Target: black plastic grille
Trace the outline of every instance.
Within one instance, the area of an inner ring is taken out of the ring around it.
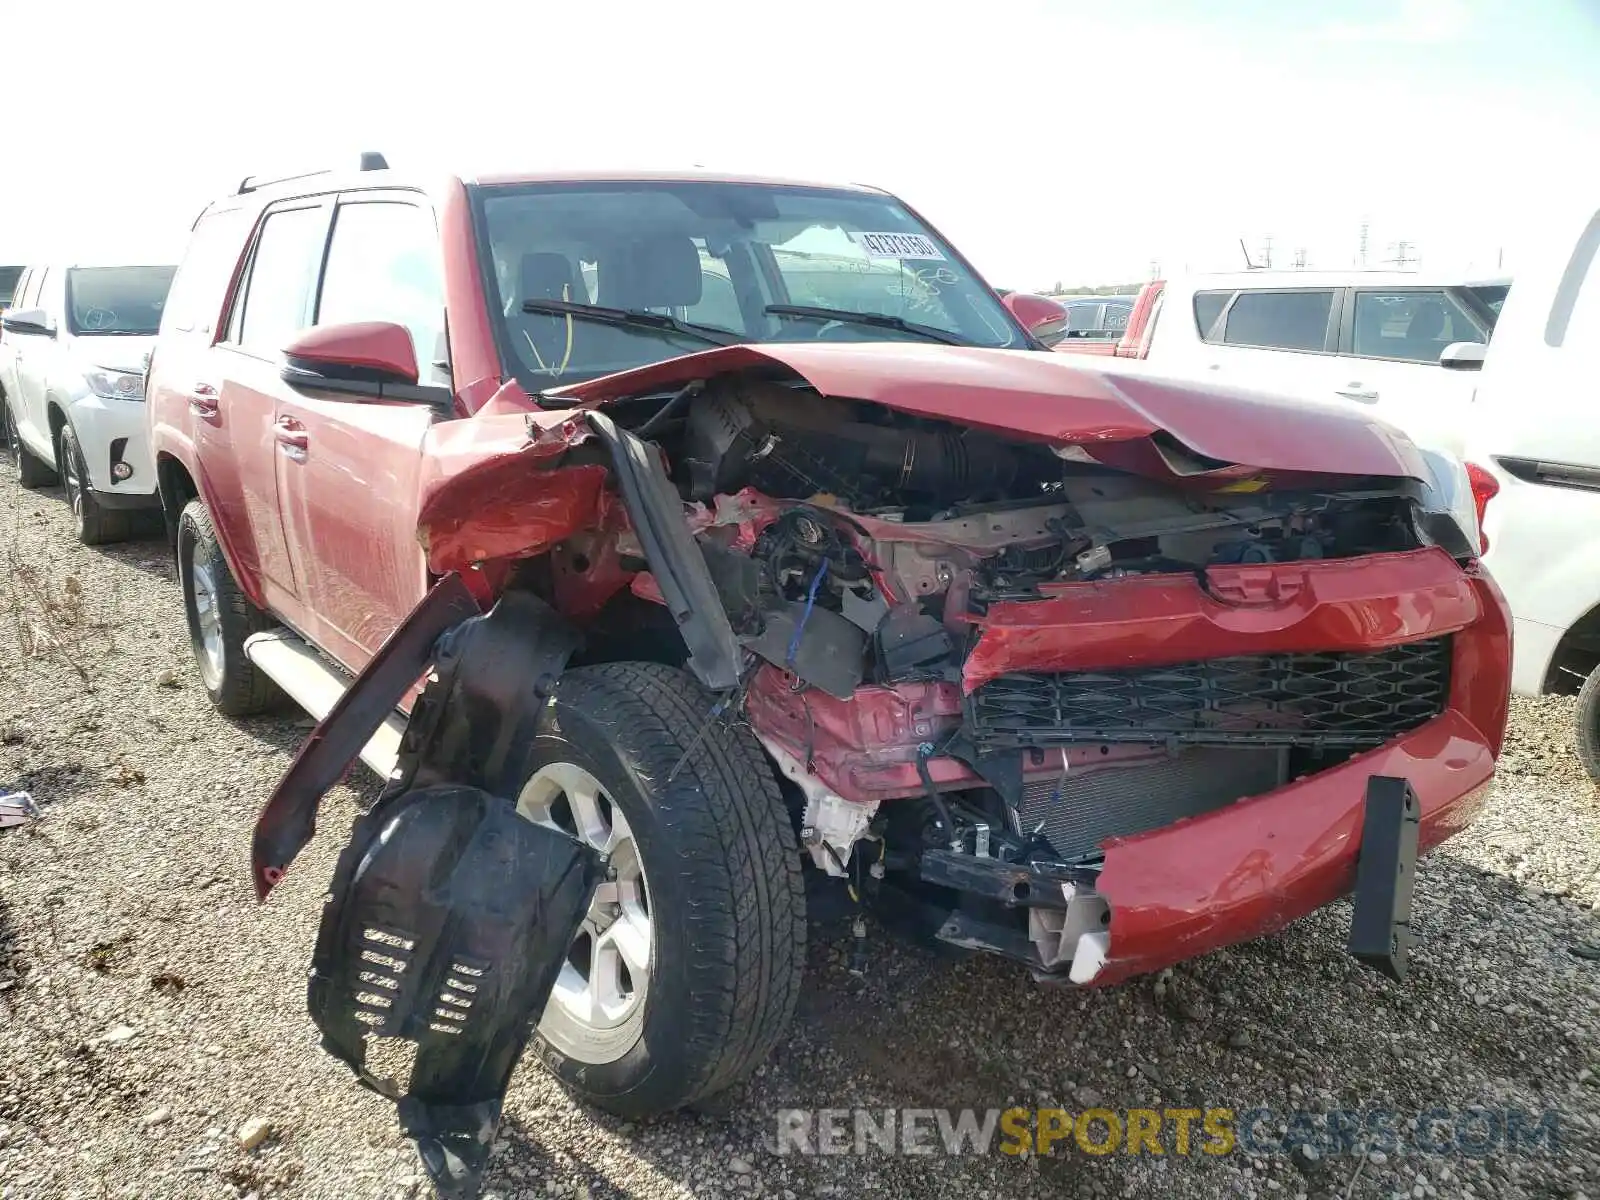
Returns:
[[[1140,670],[1005,675],[977,689],[967,701],[967,731],[976,743],[1022,746],[1089,741],[1228,745],[1257,744],[1356,747],[1375,745],[1417,727],[1445,711],[1449,690],[1450,639],[1438,638],[1365,653],[1330,652],[1236,657]]]

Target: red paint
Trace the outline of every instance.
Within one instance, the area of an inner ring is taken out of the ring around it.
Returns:
[[[580,623],[623,589],[659,601],[654,579],[621,566],[632,537],[579,410],[539,408],[499,361],[465,185],[454,179],[434,193],[458,419],[440,421],[429,407],[297,394],[279,379],[280,361],[226,344],[227,315],[251,233],[275,193],[230,197],[211,210],[234,222],[228,279],[214,278],[190,327],[164,330],[148,387],[153,448],[164,469],[185,471],[209,506],[230,568],[247,596],[356,670],[423,597],[430,574],[459,569],[485,605],[503,588],[516,560],[550,552],[556,603]],[[1455,652],[1449,711],[1420,730],[1329,771],[1187,823],[1108,844],[1102,888],[1112,903],[1111,960],[1098,983],[1149,970],[1276,928],[1350,888],[1366,777],[1376,771],[1407,776],[1424,804],[1423,842],[1429,849],[1473,815],[1505,732],[1510,621],[1498,589],[1473,566],[1464,572],[1437,549],[1359,559],[1210,570],[1208,594],[1187,576],[1050,587],[1040,601],[998,603],[977,619],[951,609],[947,620],[975,626],[976,648],[964,670],[967,689],[1006,671],[1153,665],[1239,653],[1376,648],[1453,631]],[[714,349],[560,390],[585,406],[750,368],[798,375],[819,392],[1050,445],[1184,487],[1209,489],[1240,475],[1428,477],[1408,440],[1352,411],[1118,373],[1114,361],[916,343],[775,344]],[[885,800],[921,794],[915,752],[959,723],[962,684],[865,685],[847,702],[814,690],[796,693],[784,672],[767,665],[754,677],[747,710],[751,724],[851,801]],[[313,330],[294,344],[311,358],[413,374],[392,328]],[[750,491],[689,515],[692,527],[745,549],[783,504]],[[1159,283],[1142,292],[1116,355],[1143,355],[1160,305]],[[1066,752],[1076,769],[1108,769],[1156,753],[1148,748],[1083,746]],[[870,545],[931,539],[896,523],[858,518]],[[942,757],[928,763],[937,787],[976,784],[965,765]],[[325,197],[372,186],[363,178],[320,177],[307,186]],[[651,177],[598,173],[517,177],[526,181]],[[214,412],[190,404],[200,389],[216,389]],[[982,546],[948,542],[957,566]],[[1029,297],[1014,297],[1009,307],[1027,317]],[[1055,761],[1029,766],[1036,776],[1059,769]]]
[[[1049,298],[1029,293],[1011,292],[1002,297],[1002,302],[1015,318],[1032,334],[1048,344],[1052,337],[1061,335],[1067,327],[1068,315],[1066,308],[1058,302]]]
[[[1432,548],[1409,552],[1286,564],[1212,567],[1207,573],[1210,595],[1192,575],[1162,575],[1046,586],[1047,599],[993,603],[984,617],[972,619],[979,637],[962,670],[966,692],[1010,671],[1096,670],[1159,665],[1247,654],[1379,649],[1461,630],[1479,619],[1483,605],[1473,583],[1444,551]]]
[[[391,322],[355,322],[345,324],[315,327],[299,334],[283,349],[287,358],[301,360],[314,367],[355,368],[378,372],[387,377],[414,384],[418,378],[418,368],[411,335],[405,327]]]
[[[1144,834],[1108,842],[1098,888],[1111,905],[1110,955],[1094,985],[1110,984],[1276,930],[1349,892],[1353,888],[1367,778],[1374,774],[1400,776],[1410,781],[1422,808],[1420,849],[1430,850],[1474,820],[1485,798],[1504,730],[1509,672],[1509,613],[1496,588],[1481,574],[1474,581],[1484,615],[1481,621],[1456,637],[1450,709],[1421,729],[1331,769],[1228,808]]]
[[[875,402],[901,412],[953,421],[1023,439],[1083,446],[1139,440],[1163,430],[1201,456],[1270,471],[1430,478],[1411,442],[1349,409],[1297,402],[1207,384],[1183,383],[1118,374],[1113,366],[1094,370],[1063,355],[913,343],[780,343],[719,348],[562,388],[557,393],[592,405],[734,371],[782,365],[796,373],[823,395]]]

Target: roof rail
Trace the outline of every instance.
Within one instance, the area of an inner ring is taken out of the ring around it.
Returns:
[[[235,194],[240,195],[246,194],[267,186],[332,173],[327,169],[275,177],[247,176],[240,183]],[[362,172],[385,170],[389,169],[385,156],[376,151],[367,151],[360,154],[358,170]]]

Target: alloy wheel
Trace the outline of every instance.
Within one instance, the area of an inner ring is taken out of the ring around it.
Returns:
[[[200,645],[199,665],[206,685],[213,690],[220,686],[224,667],[223,631],[220,616],[218,587],[212,566],[192,556],[188,576],[189,590],[196,614]]]
[[[609,856],[609,867],[564,963],[548,1004],[545,1022],[549,1026],[551,1008],[581,1033],[601,1034],[615,1030],[637,1016],[646,999],[655,939],[648,884],[637,842],[622,812],[592,773],[575,764],[556,762],[539,769],[521,790],[517,811],[525,818],[560,829]]]

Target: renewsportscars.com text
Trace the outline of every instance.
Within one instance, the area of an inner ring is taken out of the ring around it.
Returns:
[[[1054,1109],[787,1109],[777,1111],[776,1150],[779,1155],[953,1154],[1046,1154],[1220,1156],[1242,1152],[1257,1158],[1286,1154],[1307,1145],[1325,1156],[1356,1155],[1372,1151],[1481,1158],[1499,1154],[1559,1154],[1560,1114],[1553,1110],[1534,1111],[1504,1108],[1434,1108],[1410,1113],[1380,1108],[1319,1112],[1207,1107]]]

